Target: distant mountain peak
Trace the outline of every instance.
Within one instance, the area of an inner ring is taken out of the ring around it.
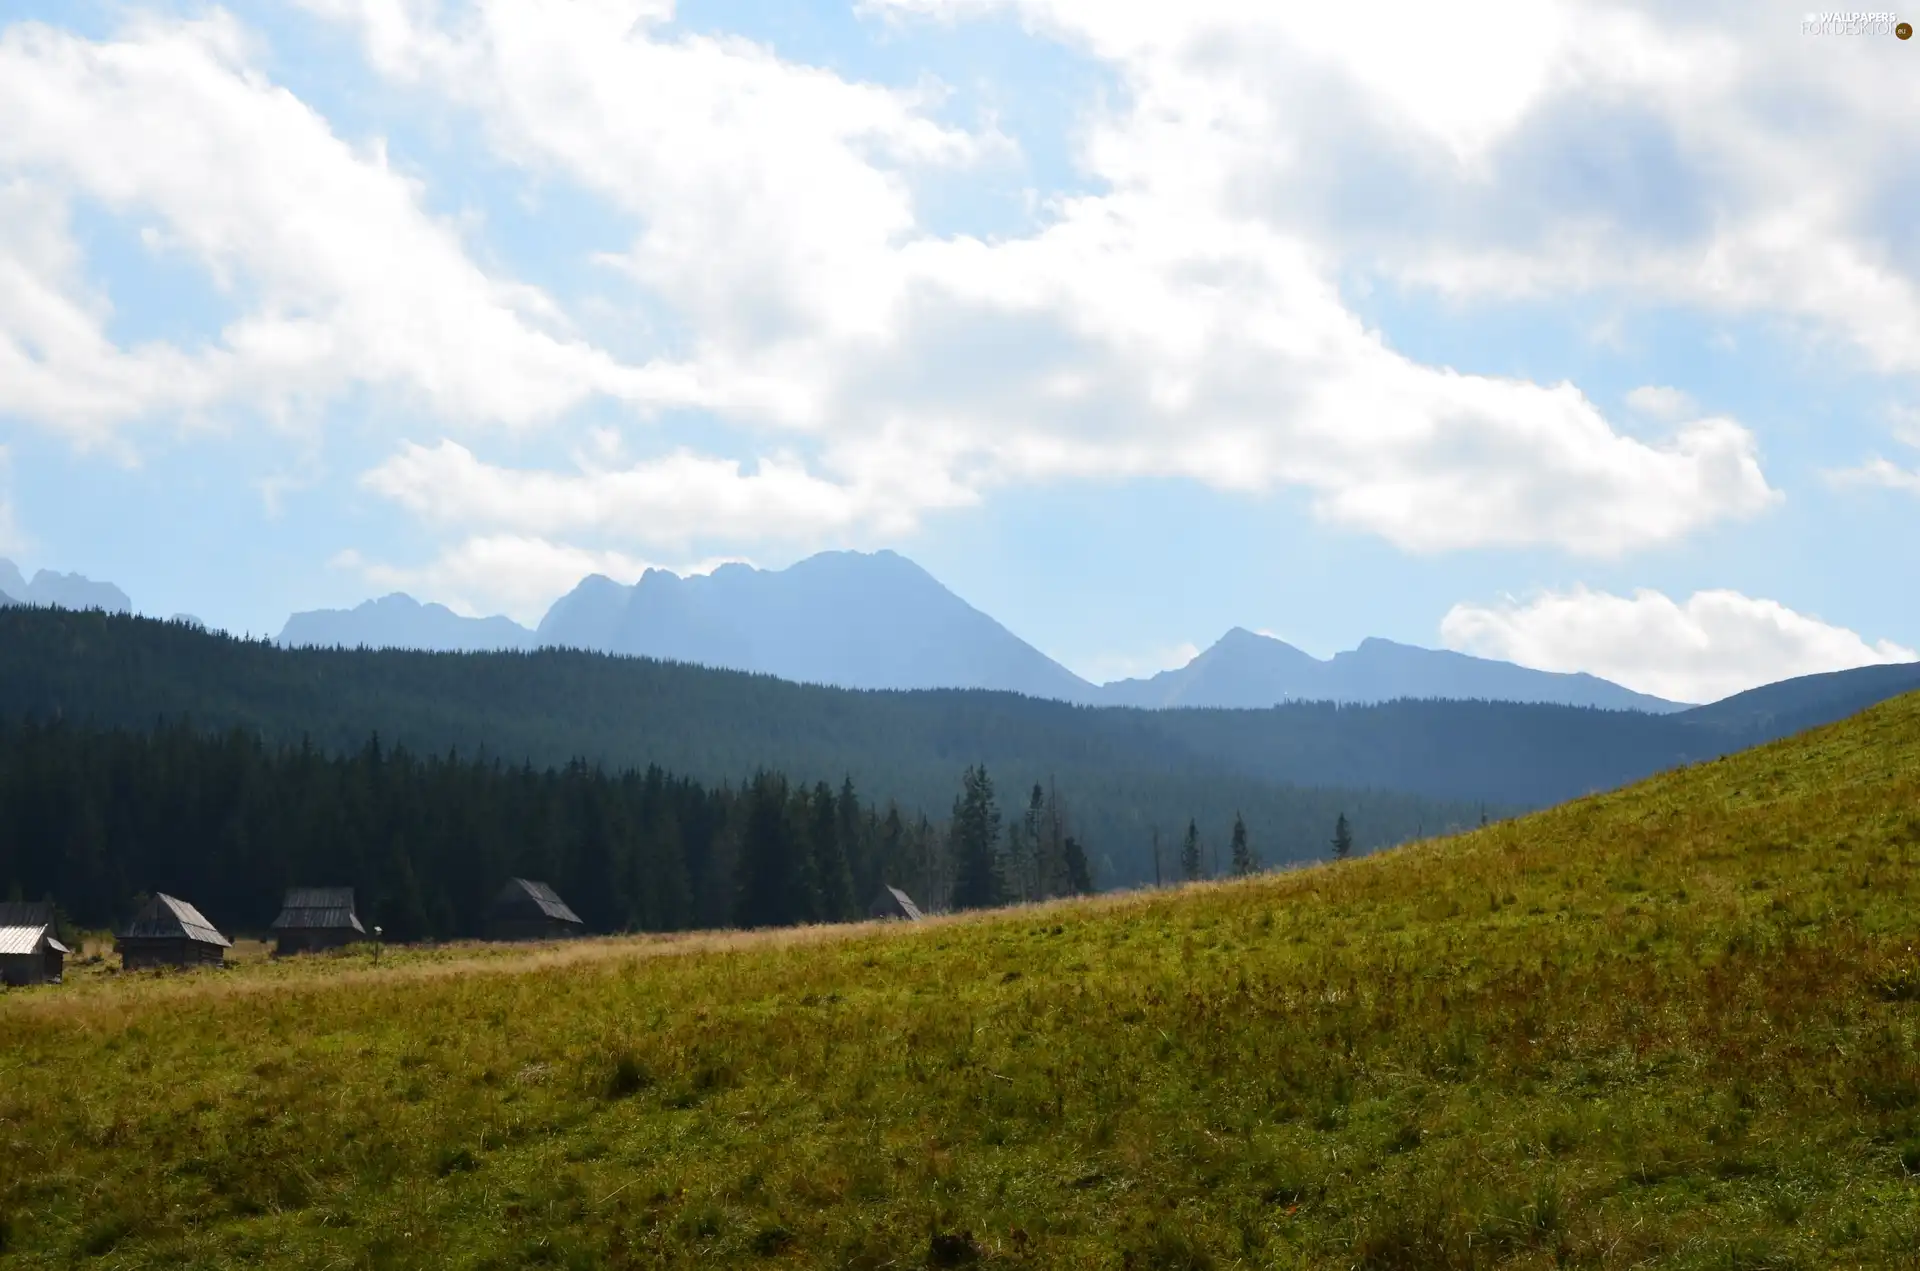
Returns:
[[[132,612],[132,603],[126,593],[112,583],[96,581],[77,573],[66,573],[45,569],[38,570],[29,583],[12,561],[0,560],[0,594],[13,603],[81,610],[98,609],[114,612]]]
[[[990,688],[1074,701],[1087,701],[1095,689],[944,587],[920,566],[895,552],[820,552],[777,571],[729,561],[705,575],[649,570],[631,587],[581,585],[555,603],[539,627],[541,642],[771,674],[787,679],[855,688]]]
[[[1366,637],[1355,647],[1323,661],[1281,640],[1236,626],[1186,665],[1143,680],[1119,681],[1102,687],[1098,700],[1106,704],[1157,707],[1267,708],[1289,700],[1318,700],[1362,704],[1405,698],[1483,699],[1667,712],[1683,706],[1640,694],[1593,676],[1543,672],[1451,651],[1429,649],[1380,637]]]
[[[534,633],[504,617],[467,618],[436,602],[421,602],[405,592],[393,592],[347,609],[317,610],[291,614],[277,641],[283,646],[402,648],[444,652],[471,652],[528,648],[534,644]]]

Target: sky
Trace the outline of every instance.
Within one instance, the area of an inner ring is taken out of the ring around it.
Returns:
[[[1920,42],[1832,27],[1782,4],[1419,3],[1341,6],[1201,0],[689,0],[294,0],[285,4],[0,0],[0,557],[117,582],[143,611],[269,634],[292,613],[394,592],[531,623],[585,574],[785,565],[821,549],[897,549],[1048,654],[1095,681],[1174,667],[1238,625],[1326,656],[1371,635],[1595,675],[1692,702],[1791,675],[1920,656],[1920,132]]]

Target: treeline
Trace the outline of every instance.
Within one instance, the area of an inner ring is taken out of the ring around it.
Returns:
[[[576,651],[470,654],[280,648],[162,621],[94,612],[0,608],[0,719],[57,718],[93,727],[143,729],[184,721],[208,733],[240,728],[272,745],[310,743],[323,754],[353,754],[374,733],[417,754],[486,753],[544,770],[580,757],[613,771],[656,766],[714,787],[765,767],[809,788],[851,774],[865,799],[944,819],[963,767],[979,762],[1005,782],[1008,807],[1024,806],[1035,778],[1072,793],[1076,825],[1102,887],[1140,885],[1177,874],[1170,862],[1181,826],[1196,816],[1215,857],[1237,812],[1271,865],[1323,856],[1335,817],[1349,814],[1360,851],[1515,811],[1516,804],[1487,795],[1444,796],[1477,785],[1578,789],[1662,766],[1641,735],[1656,717],[1470,703],[1403,704],[1410,710],[1151,711],[1080,707],[987,691],[860,692],[789,683],[772,677]],[[1169,844],[1157,870],[1152,847],[1157,833]],[[1596,746],[1622,762],[1595,763]]]
[[[394,940],[479,935],[485,910],[504,880],[515,875],[547,880],[598,931],[652,931],[844,921],[862,917],[883,884],[898,886],[928,908],[981,906],[1092,890],[1095,879],[1063,798],[1037,784],[1007,826],[985,769],[967,769],[946,823],[863,799],[852,780],[807,785],[764,771],[736,786],[709,786],[653,768],[612,772],[581,762],[547,770],[476,756],[422,756],[373,738],[349,755],[329,756],[308,745],[276,748],[240,731],[210,737],[177,725],[142,733],[27,722],[0,726],[0,887],[20,898],[53,897],[71,921],[88,928],[119,924],[140,895],[160,890],[189,900],[230,933],[265,930],[289,886],[354,886],[364,921],[380,923]]]

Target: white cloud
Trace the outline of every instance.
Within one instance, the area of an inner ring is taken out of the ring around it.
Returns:
[[[1678,8],[1624,0],[1486,0],[1446,5],[1397,0],[1369,8],[1367,20],[1305,1],[1252,5],[1222,0],[1166,5],[1109,0],[872,0],[879,8],[956,20],[1004,10],[1117,66],[1133,103],[1096,116],[1093,153],[1102,176],[1179,182],[1190,197],[1305,233],[1326,254],[1463,297],[1560,299],[1600,290],[1650,304],[1789,316],[1850,345],[1881,371],[1920,370],[1920,294],[1907,224],[1915,139],[1883,121],[1920,110],[1920,83],[1910,73],[1905,48],[1890,40],[1812,40],[1800,35],[1797,16],[1716,4]]]
[[[1497,605],[1457,604],[1441,619],[1440,636],[1448,648],[1550,671],[1585,671],[1647,693],[1683,702],[1706,702],[1780,679],[1871,664],[1916,660],[1920,653],[1887,640],[1870,642],[1853,631],[1795,611],[1773,600],[1752,598],[1731,590],[1700,591],[1680,603],[1657,591],[1642,589],[1629,598],[1579,587],[1570,591],[1545,593],[1525,603],[1509,601]]]
[[[284,412],[359,385],[419,400],[447,423],[546,424],[592,398],[711,409],[754,439],[743,464],[688,450],[633,464],[602,446],[574,473],[520,471],[483,462],[436,429],[367,476],[371,487],[456,536],[503,534],[654,549],[896,533],[1008,485],[1169,475],[1246,493],[1301,488],[1321,518],[1420,552],[1542,544],[1597,558],[1654,547],[1775,503],[1750,431],[1667,386],[1635,389],[1629,407],[1667,426],[1658,437],[1623,432],[1577,386],[1492,378],[1411,360],[1348,309],[1334,280],[1357,272],[1422,282],[1462,298],[1590,293],[1800,319],[1885,370],[1920,367],[1920,294],[1898,230],[1914,143],[1878,122],[1920,99],[1913,77],[1870,41],[1805,41],[1795,25],[1581,0],[1486,0],[1454,6],[1391,0],[1362,23],[1322,5],[1106,0],[873,0],[867,7],[905,21],[1017,13],[1029,30],[1076,46],[1112,70],[1117,90],[1085,105],[1074,154],[1092,193],[1042,202],[1037,225],[994,241],[930,232],[919,199],[926,174],[1002,163],[1013,146],[992,127],[943,123],[938,85],[903,92],[784,60],[749,40],[682,34],[665,0],[542,5],[530,0],[304,0],[359,33],[369,63],[436,112],[453,103],[541,191],[584,192],[631,225],[631,241],[604,258],[644,293],[633,313],[602,313],[504,278],[454,223],[429,215],[428,177],[348,139],[258,68],[266,62],[231,18],[135,22],[106,43],[19,23],[0,34],[0,115],[36,121],[0,136],[0,408],[102,443],[124,419],[171,411],[191,417],[243,404]],[[196,262],[225,289],[239,316],[204,347],[118,346],[67,223],[81,200],[154,221],[156,248]],[[1878,458],[1856,478],[1905,487],[1915,474]],[[644,347],[637,365],[606,352],[614,337]]]
[[[1323,517],[1419,551],[1542,542],[1603,556],[1670,540],[1716,520],[1754,515],[1773,502],[1751,435],[1731,420],[1698,421],[1655,443],[1622,436],[1577,388],[1492,379],[1421,365],[1394,352],[1341,304],[1327,257],[1310,236],[1247,198],[1300,136],[1307,116],[1281,112],[1268,54],[1386,95],[1393,120],[1429,129],[1439,151],[1456,156],[1491,146],[1549,86],[1532,55],[1568,43],[1563,20],[1506,4],[1456,26],[1410,5],[1378,65],[1344,23],[1255,20],[1246,50],[1231,48],[1241,6],[1182,8],[1040,6],[1039,18],[1087,39],[1129,77],[1132,105],[1094,115],[1083,159],[1110,192],[1057,203],[1037,232],[996,242],[930,236],[917,221],[911,190],[922,167],[991,160],[998,139],[931,125],[919,100],[781,62],[751,44],[663,34],[657,9],[479,0],[452,23],[399,0],[311,0],[360,27],[372,61],[397,79],[430,85],[475,110],[499,149],[533,173],[563,172],[632,214],[639,230],[622,264],[685,325],[684,351],[705,401],[748,428],[807,435],[836,494],[783,477],[754,484],[773,522],[805,487],[811,524],[856,524],[887,483],[902,526],[920,509],[962,505],[1003,484],[1174,475],[1242,492],[1304,486]],[[540,500],[554,487],[536,473],[510,491]],[[708,498],[715,533],[734,523],[732,505]],[[552,514],[488,506],[498,523]],[[1434,57],[1435,39],[1467,60]]]
[[[587,576],[598,573],[629,585],[650,568],[666,567],[616,551],[593,551],[528,536],[492,535],[472,537],[446,549],[426,565],[410,567],[368,560],[356,551],[342,551],[332,560],[333,567],[353,571],[377,588],[402,591],[438,601],[467,616],[504,614],[529,627],[536,626],[552,602]],[[740,557],[719,557],[674,564],[671,571],[683,575],[706,573]]]
[[[1698,417],[1698,406],[1692,396],[1683,390],[1665,386],[1646,385],[1631,390],[1627,396],[1627,403],[1631,409],[1649,417],[1670,422]]]
[[[1857,467],[1830,471],[1825,475],[1835,485],[1864,485],[1896,490],[1920,495],[1920,470],[1904,468],[1883,457],[1875,456]]]
[[[893,252],[917,232],[910,177],[917,168],[970,163],[1008,148],[1003,138],[940,126],[926,116],[933,97],[847,81],[825,70],[786,62],[744,39],[668,35],[658,30],[672,6],[623,3],[551,5],[529,0],[483,0],[461,8],[464,22],[442,27],[433,22],[438,7],[397,0],[308,0],[309,7],[359,25],[375,66],[401,80],[420,81],[481,113],[498,150],[537,174],[562,172],[634,217],[637,236],[628,252],[612,259],[650,289],[669,297],[728,400],[765,411],[793,405],[777,378],[803,375],[808,351],[824,338],[885,341],[896,279]],[[755,364],[784,347],[776,377],[756,372]]]
[[[1920,468],[1905,468],[1882,456],[1876,455],[1855,468],[1828,470],[1823,474],[1830,484],[1838,486],[1872,486],[1920,495]],[[1904,407],[1896,407],[1888,412],[1893,424],[1894,439],[1909,447],[1920,448],[1920,411]]]
[[[573,473],[524,470],[487,464],[457,443],[442,440],[436,447],[409,445],[363,477],[363,484],[433,523],[454,527],[480,526],[530,534],[612,536],[622,541],[676,547],[703,540],[749,541],[810,540],[868,532],[894,536],[912,529],[916,513],[938,498],[933,492],[878,481],[844,485],[818,477],[793,458],[761,459],[750,473],[735,461],[682,451],[622,468],[588,467]],[[950,501],[965,501],[965,491],[948,490]]]
[[[0,130],[0,376],[0,410],[96,441],[124,420],[165,412],[197,413],[228,402],[284,413],[357,384],[395,389],[452,418],[520,424],[546,418],[598,392],[644,402],[696,400],[691,379],[671,367],[627,368],[572,335],[553,301],[530,288],[489,275],[469,258],[454,227],[427,215],[419,182],[391,166],[380,143],[354,150],[310,107],[254,70],[248,37],[219,12],[198,22],[135,21],[117,39],[99,43],[28,22],[0,30],[0,117],[33,123]],[[148,246],[196,262],[239,312],[205,347],[183,348],[162,342],[120,348],[105,333],[112,300],[88,287],[66,221],[74,199],[91,200],[117,213],[154,219]]]

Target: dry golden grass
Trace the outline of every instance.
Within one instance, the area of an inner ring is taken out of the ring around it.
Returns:
[[[1288,875],[901,926],[597,940],[530,948],[461,945],[268,961],[244,950],[235,970],[154,977],[78,971],[69,985],[0,997],[0,1221],[8,1265],[367,1266],[1267,1266],[1812,1266],[1912,1264],[1920,1231],[1920,959],[1913,954],[1920,845],[1920,697],[1805,737],[1460,837]]]

